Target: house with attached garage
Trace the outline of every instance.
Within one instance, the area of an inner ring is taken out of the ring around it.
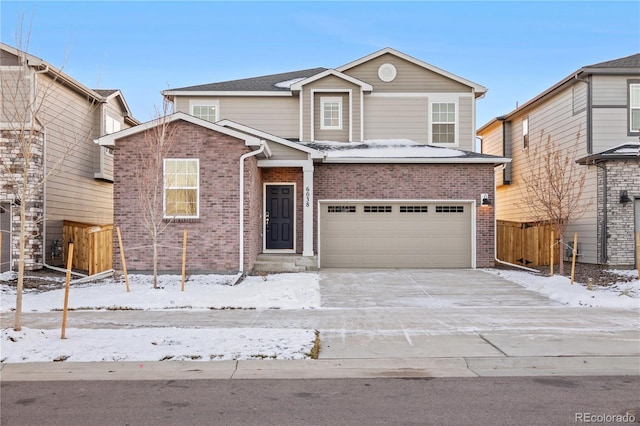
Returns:
[[[184,229],[188,231],[187,267],[191,272],[204,271],[243,273],[340,267],[367,268],[472,268],[494,265],[494,167],[510,161],[503,157],[474,153],[476,100],[484,95],[487,88],[388,47],[337,68],[316,68],[252,78],[164,90],[163,94],[176,111],[167,117],[176,141],[164,161],[164,217],[169,225],[163,236],[166,246],[180,246]],[[125,247],[143,245],[138,206],[134,203],[136,152],[146,134],[160,124],[160,119],[99,138],[98,144],[114,149],[115,225],[121,227]],[[139,249],[126,253],[129,270],[150,270],[150,252]],[[175,271],[180,268],[180,252],[165,250],[160,254],[160,270]]]
[[[544,144],[548,136],[558,149],[573,152],[577,140],[577,149],[574,159],[586,173],[584,191],[581,202],[587,212],[582,217],[569,224],[565,241],[572,241],[574,233],[578,233],[578,262],[608,265],[635,265],[636,247],[634,231],[640,231],[640,53],[629,56],[582,67],[506,115],[495,118],[478,129],[478,134],[482,139],[482,153],[512,157],[512,162],[496,169],[496,214],[498,220],[519,223],[528,226],[527,206],[522,202],[523,190],[523,176],[530,172],[527,167],[526,152],[536,144]],[[524,253],[516,253],[513,259],[499,259],[525,263],[530,256],[523,244]],[[571,251],[561,250],[566,257]]]
[[[62,266],[64,262],[63,228],[65,221],[96,225],[110,225],[113,219],[113,157],[110,148],[97,146],[94,141],[97,137],[140,124],[132,115],[122,93],[118,90],[90,89],[48,62],[11,46],[0,43],[0,228],[1,242],[0,271],[17,270],[19,257],[20,205],[26,206],[25,226],[27,237],[24,259],[26,269],[40,269],[43,265]],[[31,145],[31,157],[26,199],[22,199],[20,188],[23,188],[24,156],[20,147]],[[90,255],[76,246],[76,255]],[[104,263],[110,263],[110,250]]]

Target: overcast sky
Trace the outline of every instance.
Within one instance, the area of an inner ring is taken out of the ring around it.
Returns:
[[[1,0],[1,41],[16,47],[17,28],[30,37],[28,50],[91,88],[121,89],[136,119],[147,122],[161,103],[160,90],[318,67],[335,68],[385,47],[390,47],[487,87],[490,91],[478,103],[477,128],[496,116],[505,114],[583,66],[614,59],[640,52],[640,1],[494,2],[456,2],[413,1],[407,2],[362,1],[350,2],[220,2],[216,1],[182,2],[154,1],[120,2],[38,2]]]

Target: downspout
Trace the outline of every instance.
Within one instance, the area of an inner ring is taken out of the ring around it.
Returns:
[[[600,260],[599,258],[601,264],[606,264],[607,260],[607,230],[608,226],[607,207],[607,200],[608,196],[607,189],[608,184],[607,179],[607,172],[606,163],[602,164],[602,166],[600,162],[594,162],[594,165],[599,168],[603,171],[603,190],[602,188],[603,196],[603,207],[602,225],[600,237]]]
[[[247,158],[261,154],[265,149],[265,141],[260,141],[260,147],[258,150],[243,154],[240,158],[239,165],[239,174],[240,178],[239,189],[240,207],[239,216],[239,268],[238,273],[231,283],[231,285],[235,285],[240,281],[244,274],[244,163]]]
[[[586,115],[587,127],[586,131],[587,141],[587,146],[586,148],[587,154],[593,154],[592,125],[592,110],[591,106],[592,98],[592,85],[590,79],[583,79],[578,77],[578,73],[574,77],[576,81],[587,83]]]

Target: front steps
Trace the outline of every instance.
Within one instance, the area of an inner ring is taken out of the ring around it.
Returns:
[[[251,274],[254,275],[260,275],[268,273],[300,272],[317,271],[317,256],[307,257],[296,254],[259,254]]]

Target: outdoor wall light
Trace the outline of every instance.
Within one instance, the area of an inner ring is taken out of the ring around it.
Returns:
[[[482,193],[480,197],[482,206],[489,206],[491,205],[491,201],[489,199],[489,195],[486,193]]]
[[[621,189],[620,194],[619,202],[623,204],[631,202],[631,200],[628,195],[628,191],[626,190],[622,190]]]

